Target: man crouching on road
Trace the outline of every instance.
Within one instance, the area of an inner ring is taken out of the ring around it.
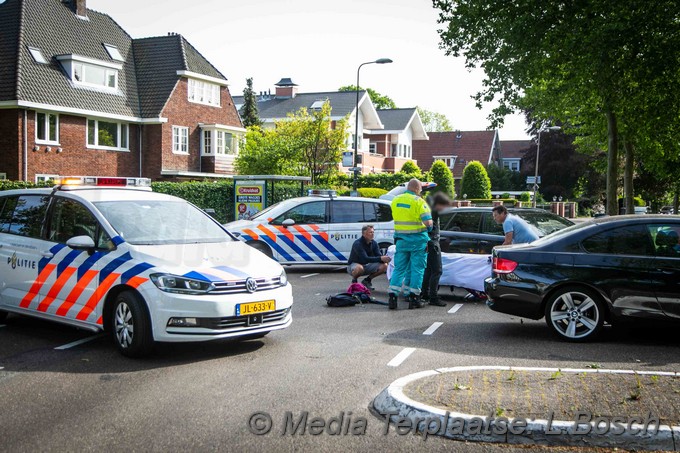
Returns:
[[[374,238],[375,233],[373,225],[366,225],[362,227],[362,237],[356,240],[352,247],[348,262],[348,271],[352,276],[352,283],[356,283],[359,277],[366,275],[368,276],[361,283],[371,290],[375,290],[372,284],[372,279],[382,274],[386,273],[388,263],[392,260],[390,257],[381,255],[379,247]]]
[[[395,259],[395,268],[390,280],[389,293],[389,309],[397,309],[397,298],[405,278],[409,285],[406,289],[408,293],[409,309],[422,308],[424,304],[420,299],[421,289],[427,258],[427,246],[429,239],[428,232],[432,230],[433,226],[431,211],[425,200],[421,199],[422,183],[417,179],[411,179],[408,184],[406,192],[395,197],[391,203],[392,213],[394,221],[396,250]]]

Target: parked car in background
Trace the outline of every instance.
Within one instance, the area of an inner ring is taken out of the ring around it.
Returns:
[[[545,318],[550,329],[561,338],[571,341],[585,341],[594,338],[600,331],[605,321],[614,324],[626,319],[639,319],[680,322],[680,218],[656,215],[638,216],[632,215],[595,219],[560,231],[531,243],[496,248],[493,253],[492,276],[485,281],[485,290],[488,296],[487,305],[495,311],[532,319]]]
[[[440,214],[441,237],[440,241],[442,252],[456,253],[491,254],[493,247],[500,245],[504,242],[503,226],[494,221],[491,207],[466,207],[462,208],[449,208]],[[540,238],[573,225],[571,221],[555,214],[540,209],[522,208],[508,208],[509,213],[522,218],[534,228]]]
[[[660,209],[659,213],[665,215],[674,214],[674,210],[673,206],[664,206]]]

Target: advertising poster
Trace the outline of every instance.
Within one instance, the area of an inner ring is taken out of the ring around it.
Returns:
[[[264,209],[266,184],[265,181],[235,181],[235,220],[248,220],[257,213]]]

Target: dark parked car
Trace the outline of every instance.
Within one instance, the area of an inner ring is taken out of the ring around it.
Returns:
[[[663,206],[658,213],[667,215],[674,214],[674,207],[672,206]]]
[[[493,247],[500,245],[504,242],[503,228],[493,220],[491,207],[473,207],[469,208],[449,208],[440,215],[441,235],[440,241],[442,252],[457,253],[490,254]],[[520,208],[508,208],[509,212],[522,218],[536,228],[539,238],[573,225],[574,223],[562,217],[540,209]]]
[[[596,219],[562,230],[532,243],[495,248],[493,253],[492,276],[484,282],[489,299],[486,304],[495,311],[538,320],[545,316],[548,327],[561,338],[572,341],[584,341],[595,337],[601,329],[605,321],[614,324],[625,319],[640,319],[664,321],[680,321],[680,218],[656,215],[652,216],[625,216]]]

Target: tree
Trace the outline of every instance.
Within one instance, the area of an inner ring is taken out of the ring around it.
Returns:
[[[466,194],[468,199],[491,199],[491,182],[484,166],[478,161],[470,161],[464,169],[461,184],[461,193]]]
[[[426,132],[443,132],[452,131],[453,129],[448,118],[443,114],[436,112],[431,111],[417,106],[417,110],[422,122]]]
[[[365,88],[370,98],[376,109],[396,109],[397,107],[394,101],[390,97],[381,94],[374,90],[370,88]],[[347,86],[340,87],[338,91],[344,92],[353,91],[357,91],[356,85],[349,85]],[[363,88],[359,87],[359,91],[363,90]]]
[[[235,168],[237,173],[243,175],[299,175],[303,172],[298,162],[297,152],[288,138],[283,136],[276,129],[263,129],[258,126],[249,127],[239,153],[235,161]]]
[[[243,92],[244,98],[244,103],[240,110],[242,121],[244,127],[261,126],[262,123],[258,116],[258,112],[256,96],[253,90],[253,79],[251,78],[246,79],[247,85]]]
[[[547,121],[557,119],[582,135],[590,133],[601,148],[607,148],[607,213],[616,215],[620,144],[631,141],[634,147],[640,137],[671,137],[675,133],[677,143],[678,115],[666,115],[659,121],[659,112],[677,112],[680,104],[680,90],[677,85],[680,69],[676,51],[680,43],[680,25],[676,0],[663,0],[642,3],[636,0],[574,2],[566,0],[546,2],[538,0],[480,0],[472,2],[457,0],[433,0],[434,6],[439,9],[441,45],[448,55],[465,57],[467,67],[481,66],[486,74],[482,90],[474,96],[479,107],[486,102],[498,102],[490,118],[494,125],[500,124],[504,116],[522,106],[523,97],[528,97],[537,117]]]
[[[409,174],[416,176],[422,175],[422,171],[412,160],[408,160],[410,161],[405,162],[402,167],[400,171],[404,173]]]
[[[518,191],[526,189],[526,178],[518,171],[513,171],[505,168],[501,168],[497,164],[492,163],[487,166],[487,173],[491,182],[491,190],[496,191]]]
[[[455,198],[455,188],[453,175],[449,167],[442,161],[435,161],[432,165],[429,174],[433,182],[437,183],[437,187],[432,191],[435,192],[439,191],[442,192],[451,198]]]

